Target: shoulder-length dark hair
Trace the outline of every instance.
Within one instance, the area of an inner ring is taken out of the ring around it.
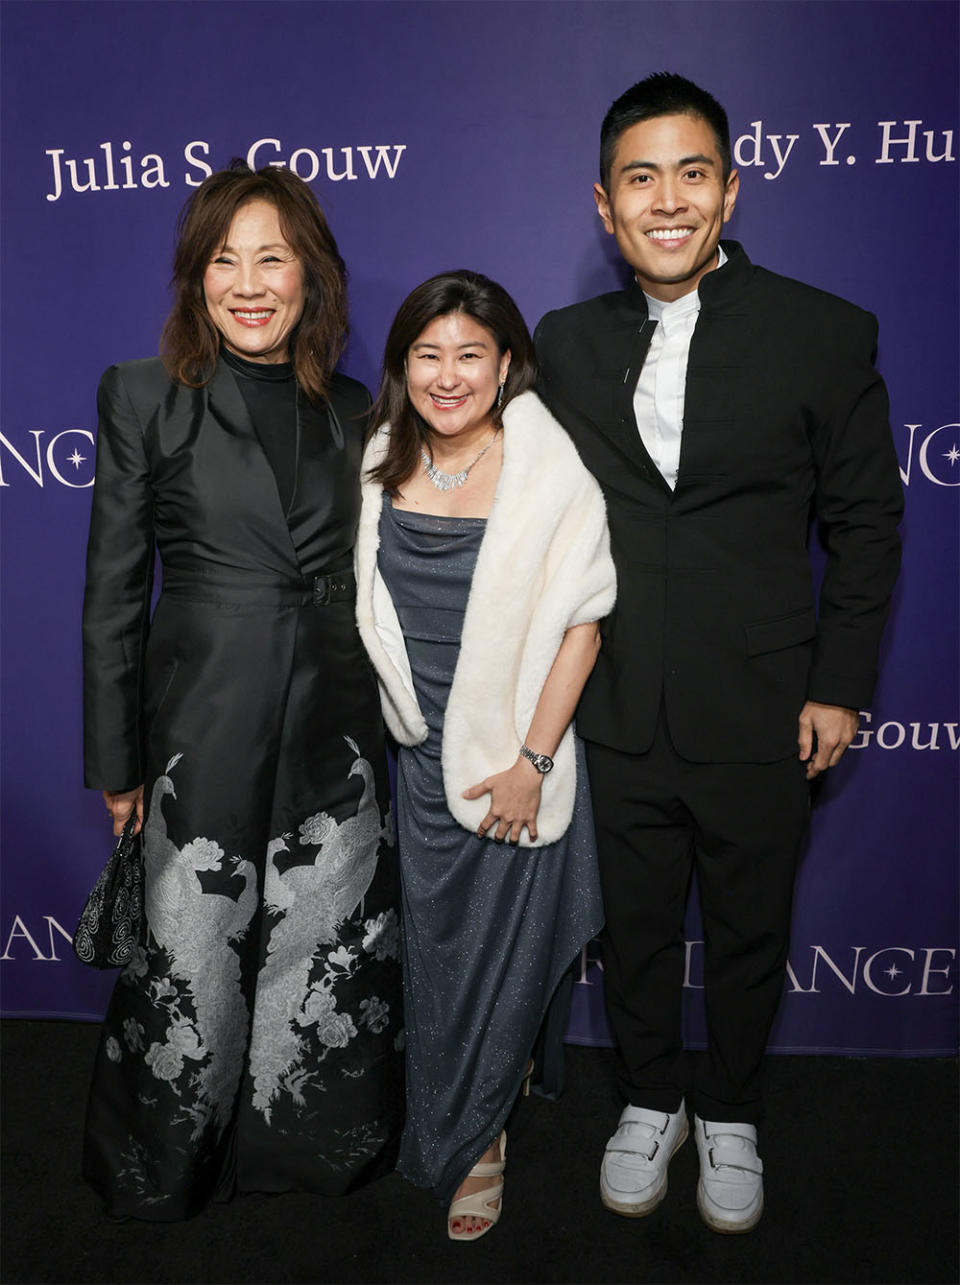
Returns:
[[[298,383],[311,398],[322,401],[344,345],[347,330],[346,271],[335,240],[315,196],[305,182],[288,170],[269,166],[255,172],[237,162],[231,168],[213,173],[203,182],[181,210],[173,269],[174,304],[161,335],[161,354],[169,376],[193,388],[208,382],[216,367],[221,335],[208,314],[202,282],[208,263],[223,244],[232,221],[240,207],[254,200],[263,200],[276,207],[283,236],[300,260],[304,275],[305,302],[302,316],[290,334],[289,351]]]
[[[421,447],[428,442],[428,426],[411,405],[407,389],[406,358],[411,346],[434,319],[454,313],[463,313],[492,333],[501,356],[509,350],[511,358],[500,407],[493,410],[492,421],[499,428],[503,411],[512,399],[532,386],[536,377],[536,360],[531,338],[520,311],[505,289],[484,275],[467,269],[436,275],[415,288],[403,302],[393,322],[386,341],[379,393],[370,413],[371,430],[389,422],[391,429],[386,456],[370,476],[392,496],[413,473],[419,462]]]

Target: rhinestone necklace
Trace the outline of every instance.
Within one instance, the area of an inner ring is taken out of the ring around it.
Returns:
[[[425,448],[421,445],[421,456],[424,466],[424,472],[431,483],[439,492],[446,492],[463,486],[466,482],[469,473],[493,444],[500,430],[496,429],[491,438],[469,465],[455,473],[445,473],[434,464]]]

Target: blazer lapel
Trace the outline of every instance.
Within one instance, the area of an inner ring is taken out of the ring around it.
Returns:
[[[596,335],[594,340],[596,355],[596,427],[633,463],[657,479],[660,475],[644,445],[637,426],[633,402],[636,387],[657,323],[647,317],[645,307],[637,308],[628,289],[627,300],[632,315],[627,319]]]
[[[736,424],[742,412],[741,402],[748,384],[742,372],[754,344],[751,321],[745,309],[734,304],[727,305],[702,308],[690,345],[684,401],[684,417],[680,457],[675,495],[680,492],[685,482],[700,477],[726,474],[736,450]]]
[[[750,305],[754,269],[738,242],[723,241],[728,260],[723,267],[704,276],[699,285],[701,309],[690,345],[684,405],[684,421],[676,494],[680,493],[685,481],[728,474],[735,467],[737,452],[743,449],[738,428],[744,413],[744,402],[756,394],[745,371],[757,346],[756,330],[764,310]]]
[[[213,375],[205,387],[208,412],[227,435],[244,442],[250,459],[256,461],[255,474],[256,494],[251,496],[251,503],[261,496],[258,506],[262,511],[264,498],[270,496],[270,525],[275,525],[277,540],[297,572],[301,570],[300,559],[280,497],[275,475],[251,418],[234,374],[223,360],[219,360]]]
[[[232,436],[247,438],[258,441],[256,433],[238,384],[231,371],[224,361],[218,360],[214,373],[206,386],[208,408],[223,429]]]

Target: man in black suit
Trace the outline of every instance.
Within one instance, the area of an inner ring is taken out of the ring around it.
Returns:
[[[706,1224],[718,1232],[748,1232],[763,1213],[762,1165],[757,1152],[761,1059],[782,991],[796,860],[808,819],[810,780],[837,762],[853,738],[875,681],[879,642],[899,564],[900,487],[883,383],[873,366],[877,329],[874,317],[838,298],[754,266],[737,243],[719,241],[738,194],[725,111],[709,94],[679,76],[663,73],[639,82],[613,104],[602,126],[597,211],[635,276],[628,288],[546,315],[536,333],[543,398],[564,424],[605,492],[618,580],[617,607],[604,623],[601,655],[578,708],[577,728],[587,745],[607,914],[603,962],[608,1013],[622,1056],[621,1090],[627,1104],[601,1164],[601,1196],[606,1207],[632,1218],[650,1213],[666,1194],[668,1159],[688,1134],[685,1102],[691,1106],[700,1157],[699,1209]],[[684,907],[695,867],[703,916],[708,1052],[686,1067],[681,1036]],[[828,554],[818,606],[815,610],[807,540],[811,513],[818,518]]]

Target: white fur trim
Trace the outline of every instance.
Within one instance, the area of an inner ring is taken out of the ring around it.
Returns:
[[[474,831],[487,812],[487,799],[464,800],[461,791],[514,763],[566,629],[601,618],[611,610],[615,599],[615,574],[610,554],[605,509],[599,486],[583,466],[569,437],[531,391],[513,400],[504,414],[503,466],[476,565],[464,618],[459,658],[450,691],[443,731],[442,768],[448,808],[464,828]],[[397,620],[393,607],[374,600],[382,491],[365,477],[385,451],[386,426],[373,437],[364,458],[363,505],[357,543],[358,625],[380,680],[386,723],[401,744],[415,745],[424,739],[428,730],[415,697],[406,656],[396,648]],[[567,728],[555,755],[555,769],[543,779],[535,845],[523,833],[523,846],[540,846],[561,838],[572,818],[576,779],[572,728]]]

